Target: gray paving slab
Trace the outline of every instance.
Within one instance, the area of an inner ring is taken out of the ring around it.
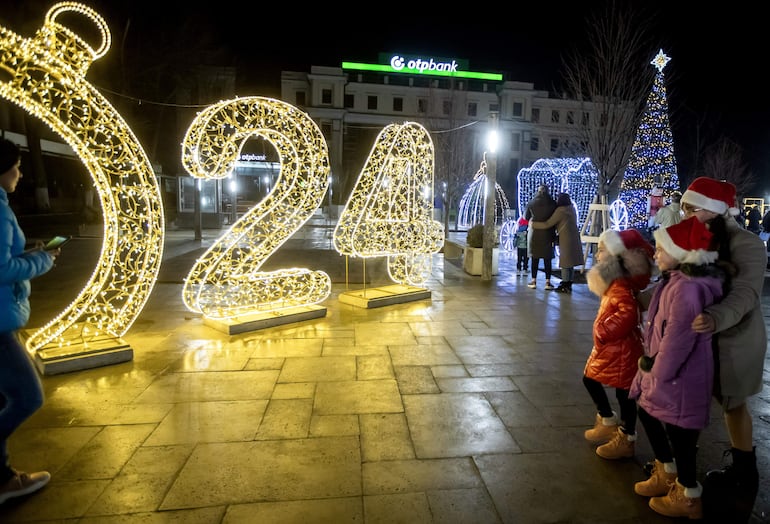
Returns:
[[[339,293],[388,280],[381,261],[370,261],[366,268],[331,251],[329,228],[315,227],[292,239],[270,261],[271,267],[309,267],[328,271],[334,282],[325,317],[231,336],[205,326],[200,315],[186,309],[181,298],[182,282],[193,263],[220,232],[205,230],[200,241],[189,231],[168,231],[159,279],[143,311],[125,337],[135,351],[130,362],[42,378],[47,402],[9,441],[13,465],[24,470],[49,469],[53,480],[39,493],[0,505],[0,522],[81,523],[175,522],[196,524],[269,522],[562,523],[659,523],[671,521],[654,513],[632,489],[651,453],[641,431],[635,458],[611,463],[598,457],[581,435],[593,422],[594,410],[580,380],[591,344],[591,325],[599,301],[579,282],[570,296],[525,286],[530,277],[516,274],[513,254],[500,254],[500,273],[487,282],[463,272],[460,262],[435,255],[429,281],[430,299],[373,309],[358,308],[338,301]],[[98,235],[77,237],[67,245],[54,270],[33,281],[31,328],[45,324],[72,300],[90,273],[101,246]],[[770,387],[751,400],[763,488],[755,502],[751,524],[770,521]],[[712,423],[700,438],[699,475],[719,465],[728,441],[717,405],[712,408]],[[770,318],[770,286],[762,298],[766,319]],[[765,383],[770,385],[770,363],[765,362]]]

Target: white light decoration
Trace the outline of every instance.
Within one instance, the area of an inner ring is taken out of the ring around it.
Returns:
[[[524,168],[520,170],[517,177],[518,199],[518,208],[522,214],[528,203],[535,195],[539,186],[544,183],[549,189],[554,199],[561,191],[569,194],[577,210],[578,223],[582,223],[588,218],[589,205],[595,200],[597,183],[597,173],[590,159],[584,156],[576,158],[544,158],[536,160],[529,168]]]
[[[198,178],[225,178],[233,169],[244,143],[251,137],[261,137],[270,142],[278,152],[281,168],[278,178],[268,195],[231,226],[196,262],[185,280],[183,288],[183,301],[190,310],[201,313],[209,319],[230,319],[246,315],[316,304],[326,299],[331,292],[331,279],[325,272],[293,267],[264,273],[259,267],[310,218],[322,202],[329,183],[328,149],[320,130],[309,116],[295,107],[282,101],[261,97],[248,97],[219,102],[198,113],[185,135],[182,150],[182,164],[191,175]]]
[[[106,336],[120,337],[128,330],[143,308],[154,286],[161,262],[164,239],[164,222],[161,194],[149,160],[132,131],[112,106],[85,78],[91,62],[105,55],[111,45],[111,35],[103,18],[90,8],[74,2],[56,3],[48,12],[41,28],[30,40],[0,26],[0,95],[44,122],[70,145],[84,164],[94,182],[103,213],[104,238],[100,256],[93,274],[77,297],[49,323],[32,333],[25,341],[29,351],[51,346],[61,348]],[[66,12],[81,15],[95,24],[102,44],[96,50],[73,31],[57,22],[57,18]]]
[[[478,170],[475,174],[472,182],[461,198],[458,209],[458,228],[463,229],[468,229],[475,225],[485,223],[484,215],[486,206],[487,170],[486,156],[484,157]],[[495,183],[495,198],[494,225],[501,226],[505,221],[510,207],[509,202],[500,184]]]
[[[336,250],[343,255],[366,258],[387,256],[387,265],[390,278],[400,284],[421,285],[429,276],[431,268],[431,254],[439,252],[443,244],[443,224],[432,219],[434,154],[433,143],[427,130],[416,122],[387,125],[378,136],[335,228],[333,241]]]

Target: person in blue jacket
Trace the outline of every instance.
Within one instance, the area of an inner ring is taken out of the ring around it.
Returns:
[[[697,519],[703,518],[702,486],[696,479],[696,453],[699,434],[708,424],[714,377],[714,364],[711,333],[698,333],[691,328],[692,321],[707,307],[722,299],[727,274],[723,268],[716,265],[718,251],[712,248],[712,232],[694,216],[677,224],[654,231],[656,249],[655,258],[662,277],[650,301],[644,328],[645,355],[639,359],[639,367],[628,396],[637,399],[638,415],[655,455],[655,462],[649,479],[636,483],[634,489],[637,494],[648,497],[650,508],[664,516]]]
[[[58,250],[44,251],[41,246],[25,251],[26,239],[9,204],[8,194],[14,192],[22,174],[20,170],[20,149],[16,144],[4,138],[0,138],[0,504],[11,498],[32,493],[44,487],[50,479],[50,474],[45,471],[29,473],[18,471],[10,466],[8,452],[8,440],[15,430],[36,411],[42,406],[44,397],[41,383],[29,354],[19,341],[17,331],[27,323],[30,313],[29,297],[31,288],[29,280],[47,272],[53,267]]]

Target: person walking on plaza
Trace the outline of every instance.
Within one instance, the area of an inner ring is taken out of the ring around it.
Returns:
[[[583,265],[583,250],[580,238],[580,233],[577,223],[577,214],[569,194],[561,192],[556,199],[556,208],[549,219],[543,222],[537,221],[532,222],[533,229],[546,229],[552,227],[556,228],[559,250],[559,259],[562,279],[555,291],[566,293],[571,293],[574,276],[575,266]]]
[[[14,192],[22,174],[20,170],[20,150],[16,144],[4,138],[0,138],[0,504],[11,498],[32,493],[44,487],[50,479],[50,474],[45,471],[31,473],[19,472],[9,465],[8,440],[15,430],[30,416],[43,405],[43,389],[35,368],[27,351],[18,340],[16,331],[25,325],[28,320],[30,312],[29,296],[30,288],[29,280],[50,270],[59,250],[46,251],[40,248],[25,251],[26,239],[9,204],[8,194]]]
[[[723,469],[711,471],[707,474],[704,490],[715,492],[715,507],[733,511],[733,518],[750,515],[759,485],[759,476],[753,439],[753,422],[747,403],[748,398],[762,391],[767,340],[767,336],[760,299],[765,279],[766,255],[765,246],[759,236],[741,227],[731,217],[738,214],[735,186],[729,182],[701,177],[693,181],[682,196],[682,208],[686,218],[693,216],[706,225],[719,241],[719,261],[732,264],[736,271],[722,300],[705,308],[692,322],[692,329],[699,333],[713,333],[716,365],[714,395],[721,405],[731,447],[726,453],[732,455],[732,462]]]
[[[584,371],[583,382],[597,409],[594,427],[584,432],[585,440],[598,445],[596,452],[601,458],[614,459],[633,457],[635,450],[637,411],[635,401],[629,397],[629,390],[638,368],[638,360],[643,354],[641,323],[641,311],[635,295],[650,283],[654,251],[652,247],[636,229],[619,231],[606,229],[600,236],[594,264],[586,275],[589,289],[602,299],[593,326],[593,346]],[[620,410],[620,419],[612,409],[604,386],[614,387]]]
[[[683,215],[681,211],[681,192],[676,191],[671,194],[671,200],[669,204],[659,209],[654,218],[655,226],[659,228],[666,228],[682,221]]]
[[[517,251],[517,261],[516,266],[517,270],[517,274],[521,274],[525,275],[529,272],[527,270],[529,257],[528,248],[528,222],[524,217],[520,217],[517,223],[517,228],[514,235],[515,237],[514,243]]]
[[[746,229],[755,234],[759,235],[762,231],[761,226],[762,216],[759,209],[756,205],[749,208],[748,209],[746,214],[747,218],[747,222]]]
[[[546,277],[545,290],[554,290],[551,282],[552,270],[552,260],[554,256],[555,226],[543,229],[529,229],[529,253],[532,265],[531,270],[532,279],[528,284],[528,288],[536,288],[540,260],[543,259],[544,270]],[[544,221],[549,219],[556,208],[556,202],[550,194],[547,185],[541,184],[537,193],[526,207],[524,217],[529,221]]]
[[[703,489],[696,476],[696,451],[700,432],[708,425],[714,375],[711,333],[697,333],[691,329],[692,320],[706,307],[717,302],[722,296],[726,272],[714,264],[718,255],[712,244],[712,234],[694,216],[667,228],[659,228],[654,233],[656,243],[655,260],[662,275],[649,304],[644,329],[645,355],[639,360],[639,367],[630,391],[630,397],[637,400],[639,419],[650,442],[655,458],[650,478],[636,483],[634,489],[637,494],[648,497],[650,508],[665,516],[698,519],[703,518],[702,495]]]

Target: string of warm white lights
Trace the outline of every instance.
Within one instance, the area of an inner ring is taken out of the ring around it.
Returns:
[[[269,194],[230,227],[196,262],[186,278],[183,288],[183,300],[187,307],[212,319],[228,319],[252,313],[258,313],[320,303],[327,298],[331,290],[331,279],[325,272],[299,268],[284,269],[268,272],[259,271],[264,262],[307,221],[321,204],[329,183],[328,149],[320,130],[309,116],[295,107],[282,101],[260,97],[248,97],[216,103],[198,114],[185,135],[182,152],[182,162],[186,170],[196,178],[224,178],[232,172],[244,143],[251,137],[263,137],[277,149],[281,167],[280,175]]]
[[[335,249],[343,255],[365,258],[387,256],[389,277],[394,281],[403,284],[420,285],[428,278],[431,268],[431,254],[439,252],[443,244],[443,224],[432,219],[433,193],[434,147],[427,130],[419,124],[412,122],[387,125],[379,134],[338,221],[333,238]]]
[[[104,238],[100,257],[92,276],[74,301],[61,313],[27,339],[27,348],[32,352],[50,343],[64,347],[104,333],[118,338],[128,330],[143,308],[155,283],[162,257],[164,222],[161,195],[149,160],[129,127],[109,103],[85,78],[89,65],[109,51],[111,35],[103,18],[86,6],[72,2],[62,2],[54,5],[48,12],[42,28],[30,40],[0,26],[0,95],[44,122],[67,142],[81,159],[92,178],[103,209]],[[66,12],[80,14],[95,24],[101,39],[101,46],[96,50],[68,28],[57,22],[57,17]]]

